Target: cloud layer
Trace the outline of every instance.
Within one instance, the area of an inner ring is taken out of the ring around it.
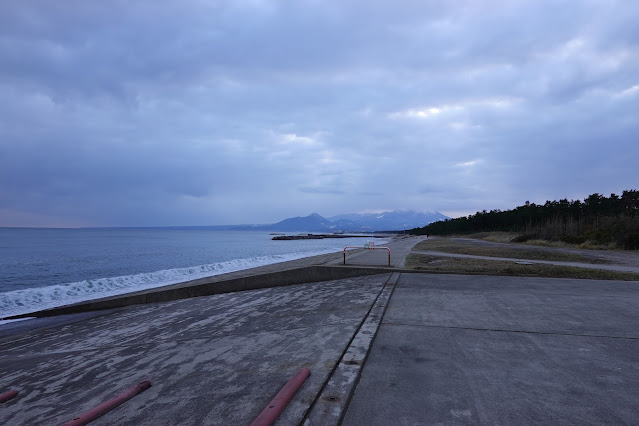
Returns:
[[[529,200],[537,202],[560,198],[581,198],[595,192],[607,194],[637,187],[639,148],[639,3],[624,1],[455,1],[447,2],[281,1],[127,1],[51,3],[27,0],[0,5],[0,204],[0,226],[137,226],[266,223],[315,211],[326,216],[347,212],[404,208],[441,211],[453,216],[485,209],[510,208]]]

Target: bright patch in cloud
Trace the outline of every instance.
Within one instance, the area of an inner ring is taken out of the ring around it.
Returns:
[[[422,118],[426,118],[430,116],[438,115],[442,112],[442,108],[433,107],[422,110],[409,110],[407,113],[408,116],[413,116]]]
[[[303,136],[299,136],[293,133],[283,134],[279,135],[279,140],[281,143],[288,144],[311,145],[313,145],[317,142],[314,138]]]
[[[618,93],[617,96],[631,96],[635,95],[639,93],[639,84],[633,86]]]
[[[465,168],[469,168],[474,166],[481,162],[481,160],[480,159],[476,159],[478,160],[474,160],[465,162],[456,163],[455,165],[458,167]]]
[[[474,110],[487,109],[506,109],[514,107],[522,102],[521,98],[503,96],[505,97],[491,97],[475,99],[463,99],[457,102],[438,106],[434,106],[422,108],[412,108],[392,113],[389,116],[394,119],[400,118],[419,119],[428,119],[433,117],[450,113],[457,113],[468,112]]]
[[[438,107],[414,108],[408,109],[401,111],[395,112],[390,114],[390,118],[396,119],[397,118],[405,118],[424,119],[433,117],[442,114],[443,112],[447,112],[450,108],[447,106],[440,106]]]

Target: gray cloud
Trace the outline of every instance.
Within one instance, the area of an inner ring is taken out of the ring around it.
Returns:
[[[632,188],[639,176],[636,171],[639,98],[639,5],[624,1],[582,2],[528,1],[394,2],[251,1],[67,2],[62,5],[27,0],[0,5],[0,155],[0,225],[173,225],[270,222],[315,211],[328,216],[344,212],[401,208],[438,210],[454,215],[495,208],[511,208],[528,199],[537,202],[563,197],[581,198],[593,192],[610,193]]]

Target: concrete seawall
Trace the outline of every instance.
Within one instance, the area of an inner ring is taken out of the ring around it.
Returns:
[[[334,280],[362,276],[382,274],[390,272],[389,268],[345,267],[336,267],[315,265],[295,269],[285,270],[257,275],[250,275],[221,281],[219,276],[204,278],[161,288],[137,292],[79,303],[6,318],[7,319],[16,319],[30,317],[47,317],[123,307],[127,306],[161,302],[226,293],[299,284]]]

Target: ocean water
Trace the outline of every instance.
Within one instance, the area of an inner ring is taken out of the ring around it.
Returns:
[[[0,228],[0,318],[21,314],[77,302],[136,291],[315,255],[341,251],[346,246],[361,246],[371,239],[364,238],[274,241],[267,231],[226,231],[199,227],[195,228],[109,228],[87,229],[44,229]]]

